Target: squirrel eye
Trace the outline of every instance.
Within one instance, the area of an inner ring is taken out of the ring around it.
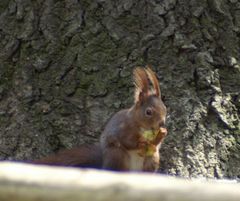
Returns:
[[[145,115],[150,117],[151,115],[152,117],[153,112],[151,108],[147,108],[145,111]]]

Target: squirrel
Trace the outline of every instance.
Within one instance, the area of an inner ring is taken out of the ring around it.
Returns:
[[[158,81],[156,75],[149,67],[145,68],[138,67],[133,70],[133,76],[135,88],[134,97],[134,104],[130,108],[121,110],[111,117],[106,125],[100,137],[100,142],[93,145],[84,145],[69,150],[61,151],[57,154],[38,160],[32,162],[36,164],[59,165],[79,167],[86,167],[117,171],[141,171],[154,172],[158,171],[160,158],[159,151],[160,145],[167,134],[167,130],[165,127],[165,122],[167,110],[161,98],[161,93]]]

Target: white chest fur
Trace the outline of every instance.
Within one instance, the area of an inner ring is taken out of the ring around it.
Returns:
[[[140,150],[130,150],[132,151],[128,151],[130,161],[129,159],[129,170],[132,171],[142,171],[143,169],[144,157],[138,155],[139,151]],[[158,144],[156,148],[156,152],[153,155],[153,157],[159,159],[159,149],[161,145],[162,144]]]
[[[137,150],[133,150],[128,152],[130,160],[129,161],[129,170],[132,171],[141,171],[143,168],[144,157],[139,156],[138,152],[140,151]]]

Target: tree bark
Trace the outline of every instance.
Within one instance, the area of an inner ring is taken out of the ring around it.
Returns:
[[[169,133],[161,149],[161,173],[190,177],[204,176],[221,178],[225,177],[234,178],[240,177],[240,42],[240,3],[235,0],[156,0],[152,1],[138,0],[107,1],[103,0],[90,1],[86,0],[63,0],[59,1],[49,0],[1,0],[0,7],[0,159],[28,160],[45,156],[60,149],[73,147],[83,143],[92,143],[97,141],[105,124],[112,114],[123,108],[130,107],[133,101],[133,87],[131,74],[134,67],[150,64],[157,73],[168,110],[168,127]]]

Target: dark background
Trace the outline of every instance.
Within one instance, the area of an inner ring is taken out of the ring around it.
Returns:
[[[97,141],[104,125],[114,112],[132,105],[133,97],[132,71],[135,66],[144,66],[149,63],[157,73],[168,110],[168,125],[169,133],[161,149],[161,172],[175,175],[196,177],[201,176],[222,178],[223,177],[233,178],[240,177],[240,3],[236,0],[123,0],[115,1],[93,0],[0,0],[0,146],[0,159],[21,160],[35,159],[53,153],[60,149],[74,147],[84,143],[92,143]]]

